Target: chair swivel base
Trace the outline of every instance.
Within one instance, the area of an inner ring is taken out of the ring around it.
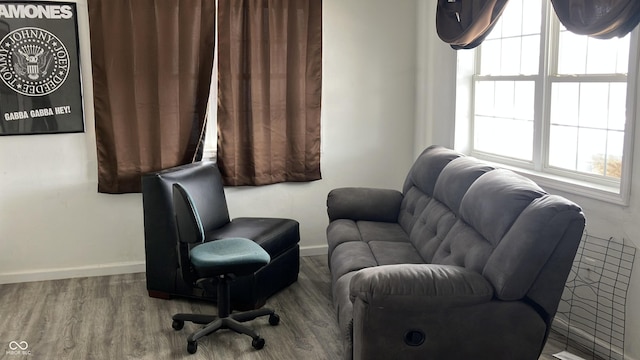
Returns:
[[[257,350],[262,349],[265,344],[265,340],[259,336],[259,334],[252,329],[241,323],[252,320],[258,317],[269,315],[269,324],[273,326],[278,325],[280,321],[280,317],[271,309],[265,308],[238,313],[233,313],[223,317],[214,315],[192,314],[177,314],[172,317],[173,321],[172,326],[174,330],[182,330],[185,320],[197,324],[205,324],[205,327],[191,334],[187,339],[187,349],[188,353],[193,354],[197,351],[197,340],[203,337],[211,334],[220,329],[229,329],[241,334],[246,334],[252,338],[252,346]]]

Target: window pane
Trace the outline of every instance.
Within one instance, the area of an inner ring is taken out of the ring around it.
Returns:
[[[541,10],[542,8],[540,0],[527,0],[522,2],[523,14],[525,14],[522,19],[522,35],[535,34],[539,35],[541,28],[541,17],[542,13]],[[516,1],[512,1],[506,6],[509,6]]]
[[[532,157],[535,83],[531,81],[476,81],[475,92],[474,149],[502,156],[531,161]]]
[[[626,35],[625,37],[621,39],[617,38],[611,39],[617,41],[617,50],[616,57],[617,59],[616,70],[615,72],[619,74],[628,74],[629,70],[629,61],[630,39],[630,35]]]
[[[606,165],[606,176],[620,179],[622,174],[622,159],[623,153],[624,135],[624,131],[609,131],[608,135]]]
[[[491,117],[484,117],[476,116],[474,120],[474,148],[477,150],[508,157],[530,161],[532,157],[533,125],[532,121]]]
[[[509,118],[514,118],[514,81],[501,81],[495,83],[495,95],[496,99],[495,104],[495,111],[493,115],[498,117]]]
[[[476,116],[482,116],[506,118],[534,121],[535,91],[535,82],[531,81],[475,81],[475,89],[474,110]]]
[[[480,51],[481,55],[480,74],[485,75],[532,75],[538,73],[539,64],[541,16],[541,0],[511,0],[505,7],[504,12],[495,27],[482,44]]]
[[[576,170],[577,154],[577,148],[578,132],[576,127],[563,126],[559,125],[552,125],[550,128],[550,136],[549,165],[569,170]]]
[[[495,112],[494,106],[495,98],[495,82],[491,81],[482,81],[480,82],[476,82],[475,93],[475,114],[483,116],[492,116]]]
[[[582,127],[589,127],[602,129],[606,129],[607,125],[607,118],[609,94],[609,83],[580,83],[580,94],[579,125]]]
[[[617,38],[603,40],[582,35],[578,35],[568,31],[563,27],[559,36],[558,61],[558,74],[626,74],[628,70],[628,62],[630,38],[628,35],[621,39]]]
[[[615,39],[604,40],[588,37],[587,63],[587,74],[602,74],[627,73],[629,35],[622,39]],[[618,69],[619,65],[623,65],[623,69]],[[608,56],[601,56],[604,54],[608,54]]]
[[[485,40],[482,45],[482,48],[480,49],[481,57],[480,68],[482,75],[500,74],[501,56],[501,49],[502,41],[499,39],[496,40]]]
[[[501,66],[500,70],[500,74],[504,75],[513,74],[520,74],[521,50],[521,37],[515,37],[513,38],[507,38],[502,40]]]
[[[533,75],[538,74],[539,69],[540,37],[539,35],[530,35],[522,38],[522,45],[521,66],[520,73],[524,75]]]
[[[596,83],[582,82],[566,83],[552,83],[551,106],[551,121],[549,139],[549,155],[548,162],[550,166],[559,167],[568,170],[619,178],[622,170],[622,162],[626,100],[626,83],[614,83],[600,82]]]
[[[523,21],[522,6],[522,0],[517,0],[508,2],[504,9],[503,13],[500,19],[503,22],[502,27],[502,32],[501,36],[502,38],[521,36],[522,34],[522,25]]]
[[[554,83],[552,86],[552,93],[550,119],[552,125],[566,125],[577,126],[578,124],[579,104],[579,83]]]
[[[605,130],[580,128],[578,130],[578,157],[577,170],[582,172],[600,175],[604,175],[604,170],[606,155],[607,131]]]
[[[626,121],[626,98],[627,88],[626,83],[611,83],[610,86],[609,100],[608,129],[624,130]]]
[[[514,89],[515,93],[514,100],[514,117],[519,119],[534,121],[535,93],[535,82],[527,82],[519,81],[514,84],[515,85]]]
[[[565,30],[560,32],[559,38],[558,61],[558,74],[586,74],[586,65],[587,43],[588,37],[578,35]]]

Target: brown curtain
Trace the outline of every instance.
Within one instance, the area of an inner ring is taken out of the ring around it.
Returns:
[[[193,161],[196,153],[204,124],[214,54],[215,0],[88,0],[91,40],[98,167],[98,191],[108,193],[140,192],[141,174]]]
[[[596,38],[607,39],[615,37],[623,37],[637,26],[640,21],[640,0],[552,0],[552,4],[559,19],[568,30],[577,34],[588,35]]]
[[[261,185],[289,181],[308,181],[320,179],[320,104],[321,100],[322,0],[220,0],[218,7],[218,62],[219,97],[218,112],[218,164],[226,185]]]
[[[437,33],[441,40],[449,44],[454,50],[467,49],[471,49],[479,46],[490,33],[498,21],[504,9],[507,4],[507,0],[482,0],[464,1],[438,0],[436,14],[436,27]]]

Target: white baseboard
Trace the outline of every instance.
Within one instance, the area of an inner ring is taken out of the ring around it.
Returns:
[[[85,277],[102,276],[123,274],[143,272],[146,270],[144,262],[122,262],[120,263],[104,264],[92,266],[86,266],[70,268],[48,269],[0,274],[0,284],[41,281]]]
[[[611,349],[612,352],[616,353],[617,357],[615,358],[622,358],[623,350],[611,345],[600,339],[576,327],[572,327],[571,332],[576,334],[590,343],[594,343],[603,348],[607,349]],[[569,326],[567,322],[562,319],[556,318],[553,321],[553,325],[560,334],[566,335]],[[624,359],[627,360],[636,360],[625,354]]]
[[[328,246],[326,245],[320,245],[318,246],[304,246],[300,248],[300,255],[303,256],[312,256],[323,255],[327,255],[328,251]]]
[[[29,271],[8,273],[0,274],[0,284],[4,284],[41,281],[65,279],[72,278],[102,276],[115,275],[133,273],[145,272],[145,262],[123,262],[119,263],[103,264],[100,265],[53,269],[45,269]],[[300,248],[300,256],[309,256],[326,255],[328,251],[328,245],[321,245],[319,246],[306,246]]]

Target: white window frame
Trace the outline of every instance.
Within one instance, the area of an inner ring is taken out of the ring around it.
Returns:
[[[203,160],[213,161],[217,162],[217,117],[218,95],[218,35],[217,18],[214,30],[214,55],[210,87],[210,92],[205,116],[206,118],[206,122],[204,130],[204,137]],[[216,0],[216,14],[218,9],[218,1]]]
[[[212,73],[209,98],[206,111],[206,122],[204,130],[204,137],[203,160],[213,161],[216,162],[217,158],[217,108],[218,90],[217,81],[218,77],[217,66],[217,49],[214,55],[214,61]]]
[[[541,52],[541,56],[538,75],[517,75],[510,78],[521,80],[529,80],[542,82],[543,86],[536,86],[535,99],[535,107],[533,157],[532,162],[518,160],[473,150],[474,80],[479,78],[488,80],[494,79],[509,80],[509,76],[475,76],[475,70],[479,65],[480,56],[475,56],[478,50],[468,51],[458,51],[456,102],[455,149],[495,164],[500,167],[509,168],[532,179],[546,189],[552,189],[622,205],[628,205],[630,196],[634,131],[634,123],[639,116],[637,104],[640,100],[638,96],[639,42],[638,29],[633,30],[630,36],[629,69],[627,76],[627,101],[622,164],[623,168],[620,180],[616,181],[551,167],[545,164],[549,145],[548,134],[550,127],[549,121],[551,88],[552,83],[571,79],[575,82],[575,77],[558,76],[550,75],[549,68],[558,68],[550,61],[557,59],[557,47],[552,42],[559,30],[559,22],[549,1],[542,0],[543,28],[541,35]],[[602,76],[584,75],[584,80],[592,80]],[[608,81],[611,77],[605,77],[602,81]]]

